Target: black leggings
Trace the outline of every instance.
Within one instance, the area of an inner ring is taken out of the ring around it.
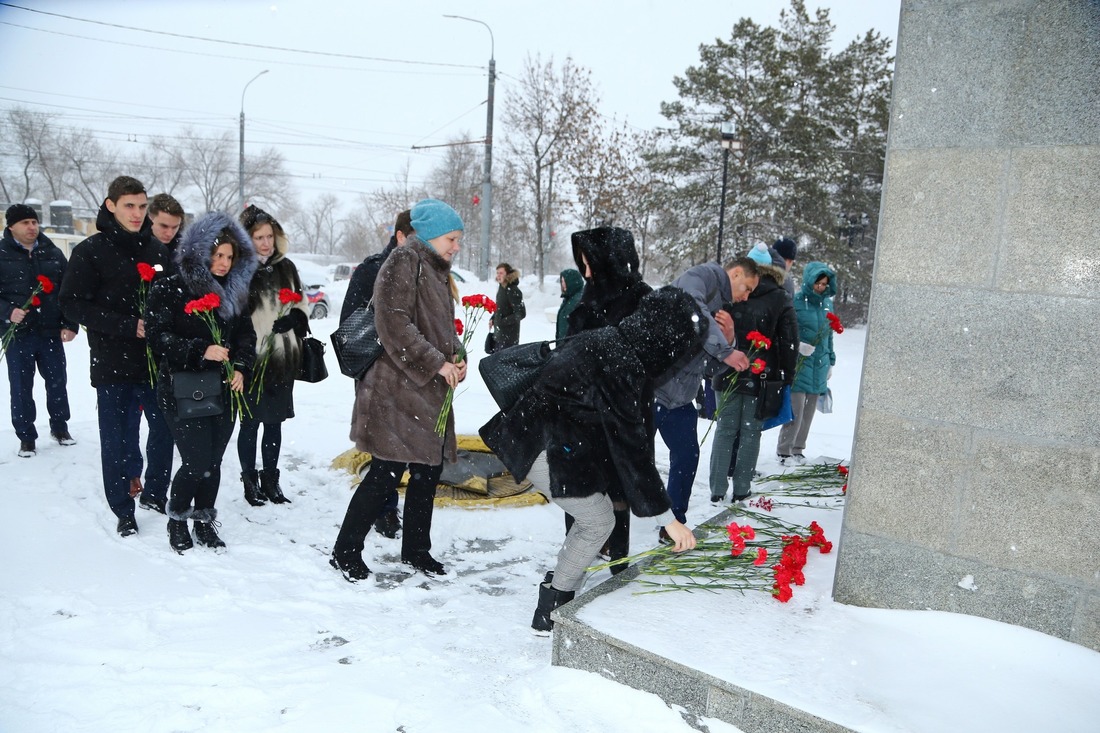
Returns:
[[[255,470],[256,464],[257,443],[260,424],[264,429],[264,437],[260,447],[262,462],[262,469],[267,470],[274,470],[278,468],[278,461],[281,449],[281,422],[262,423],[245,417],[240,424],[237,445],[237,449],[242,471]]]

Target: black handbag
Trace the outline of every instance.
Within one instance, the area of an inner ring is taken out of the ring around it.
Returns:
[[[181,419],[190,419],[220,415],[224,412],[223,399],[224,375],[220,370],[207,370],[198,372],[186,371],[172,373],[173,393],[177,407],[177,416]]]
[[[556,348],[556,342],[543,341],[521,344],[501,349],[485,356],[479,361],[478,369],[488,390],[502,411],[507,411],[534,385],[542,370],[553,355]]]
[[[369,304],[353,311],[330,336],[331,341],[342,373],[357,380],[362,378],[370,367],[384,351],[375,326],[375,314],[372,300]]]
[[[486,336],[484,346],[484,352],[487,354],[492,354],[496,349],[495,331],[489,330]]]
[[[328,377],[328,371],[324,360],[325,348],[324,343],[309,335],[302,342],[300,367],[297,379],[304,382],[317,383]]]
[[[782,371],[777,377],[770,379],[762,375],[755,414],[757,420],[764,420],[777,417],[783,405],[783,376]]]

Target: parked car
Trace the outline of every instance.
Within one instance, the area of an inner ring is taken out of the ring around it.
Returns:
[[[342,263],[334,266],[333,277],[334,281],[349,279],[360,263]]]
[[[328,316],[331,311],[331,307],[330,302],[321,285],[318,284],[306,285],[306,297],[309,304],[309,315],[310,319],[322,319]]]

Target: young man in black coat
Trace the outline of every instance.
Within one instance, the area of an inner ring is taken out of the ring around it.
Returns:
[[[574,518],[552,575],[540,586],[539,601],[531,625],[536,633],[545,634],[552,630],[551,611],[573,598],[616,523],[608,487],[619,485],[623,498],[637,516],[654,517],[666,529],[678,552],[693,548],[696,541],[690,529],[676,519],[653,458],[651,436],[647,428],[649,384],[688,352],[696,349],[707,328],[706,319],[692,298],[679,288],[668,286],[644,296],[634,313],[624,318],[618,325],[589,330],[559,345],[532,388],[509,410],[498,414],[480,430],[480,435],[518,481],[523,479],[543,450],[549,467],[549,492],[554,501]]]
[[[341,310],[340,318],[341,323],[359,308],[367,306],[373,298],[375,282],[382,265],[395,249],[404,245],[408,236],[415,232],[411,224],[411,210],[404,210],[398,214],[394,227],[394,233],[383,251],[367,257],[353,272]],[[397,537],[401,526],[401,518],[399,512],[399,497],[396,490],[392,490],[387,497],[382,510],[374,524],[375,531],[388,538],[393,539]]]
[[[741,501],[749,497],[751,480],[757,464],[762,423],[765,418],[774,417],[779,388],[792,385],[797,361],[799,342],[797,320],[791,299],[784,288],[785,269],[775,265],[766,245],[758,244],[747,256],[756,263],[760,281],[745,300],[724,305],[724,309],[732,318],[736,342],[747,351],[752,362],[760,361],[763,365],[740,372],[725,371],[714,380],[714,388],[718,398],[717,424],[712,445],[709,482],[712,502],[723,501],[729,484],[727,476],[733,458],[733,501]],[[755,330],[771,341],[767,349],[754,349],[747,335]],[[773,393],[770,400],[763,390]],[[763,399],[767,408],[760,404]]]
[[[5,352],[10,387],[12,425],[20,442],[19,457],[35,456],[38,433],[35,427],[36,408],[33,397],[33,384],[36,365],[45,383],[51,436],[62,446],[74,444],[67,425],[70,415],[67,388],[66,358],[63,345],[76,337],[78,325],[62,316],[57,291],[66,269],[66,257],[40,230],[37,212],[26,204],[15,204],[8,209],[0,254],[0,314],[9,325],[4,329],[14,328]],[[39,305],[23,309],[35,289],[39,289]],[[45,277],[46,281],[40,283],[38,277]]]
[[[123,537],[137,533],[134,496],[141,494],[141,506],[163,513],[171,471],[173,451],[172,436],[157,404],[140,303],[142,292],[147,293],[151,284],[143,281],[137,265],[152,267],[158,277],[163,277],[169,264],[167,248],[151,235],[151,225],[146,216],[148,199],[142,183],[127,175],[113,180],[96,220],[98,232],[75,247],[60,288],[60,303],[64,316],[87,327],[90,351],[90,377],[97,394],[104,492],[111,510],[118,518],[117,532]],[[139,412],[144,412],[149,428],[145,492],[141,483],[141,454],[133,429],[126,429],[140,419]]]

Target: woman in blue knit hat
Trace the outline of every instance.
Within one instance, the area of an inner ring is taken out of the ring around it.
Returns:
[[[332,553],[331,563],[350,583],[368,578],[370,570],[361,557],[365,536],[383,508],[386,497],[397,486],[406,470],[410,475],[405,494],[401,560],[427,575],[445,575],[445,567],[432,556],[430,536],[435,490],[444,460],[457,461],[453,414],[449,414],[443,437],[434,429],[448,390],[466,377],[466,361],[456,362],[460,344],[454,325],[454,297],[457,292],[450,274],[452,261],[460,249],[464,223],[452,207],[436,199],[424,199],[411,208],[411,222],[416,234],[408,236],[405,246],[395,249],[379,269],[374,291],[376,327],[385,351],[358,382],[350,436],[359,450],[372,454],[370,469],[352,496]]]

